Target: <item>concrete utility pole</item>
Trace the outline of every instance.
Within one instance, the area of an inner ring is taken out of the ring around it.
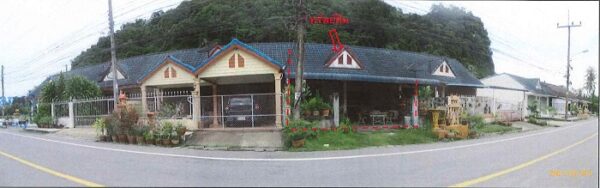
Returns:
[[[4,113],[4,105],[5,97],[4,92],[5,94],[4,83],[4,67],[2,64],[1,69],[1,77],[2,93],[2,116],[6,115]]]
[[[569,97],[570,73],[571,66],[570,65],[570,60],[571,62],[570,55],[570,39],[571,27],[579,27],[581,26],[581,22],[577,25],[570,21],[570,17],[568,12],[568,18],[567,25],[564,25],[560,26],[558,22],[557,24],[557,28],[567,28],[568,32],[568,42],[567,57],[567,61],[566,84],[565,103],[565,120],[568,120],[568,101]]]
[[[117,59],[116,58],[116,50],[114,38],[114,24],[112,10],[112,1],[108,0],[109,8],[109,22],[110,34],[111,54],[111,66],[113,78],[113,93],[114,105],[113,107],[115,110],[118,102],[118,93],[119,95],[118,86],[118,78],[116,66]]]
[[[297,22],[296,27],[297,31],[298,49],[298,53],[299,55],[297,65],[297,69],[295,79],[295,95],[293,113],[293,118],[297,120],[300,116],[300,106],[302,91],[303,74],[304,52],[304,41],[306,29],[306,24],[305,26],[306,18],[306,9],[303,0],[299,0],[297,6]]]

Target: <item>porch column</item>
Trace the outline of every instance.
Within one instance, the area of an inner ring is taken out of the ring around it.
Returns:
[[[275,87],[275,112],[276,116],[275,119],[275,123],[276,127],[281,128],[282,126],[281,120],[282,114],[281,101],[282,96],[281,93],[281,80],[282,74],[280,73],[276,73],[275,75],[274,73]]]
[[[201,107],[200,90],[201,88],[200,83],[200,79],[196,78],[194,80],[194,91],[192,92],[193,98],[193,111],[192,118],[198,129],[202,128],[201,115]]]
[[[144,116],[146,115],[148,110],[147,103],[147,98],[146,87],[145,85],[141,85],[141,96],[142,100],[141,98],[142,104],[142,115]]]
[[[342,106],[343,115],[347,117],[347,81],[343,81],[343,108]]]
[[[213,122],[211,126],[211,128],[215,128],[219,127],[218,120],[218,109],[217,90],[217,86],[218,85],[214,84],[212,86],[213,105]]]

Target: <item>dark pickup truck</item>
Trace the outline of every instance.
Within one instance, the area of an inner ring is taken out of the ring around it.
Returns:
[[[260,108],[258,104],[254,103],[250,97],[232,97],[228,102],[225,107],[225,113],[226,125],[231,126],[242,126],[247,123],[251,124],[253,119],[252,116],[254,110],[254,115],[260,114]],[[254,116],[254,121],[257,121],[258,117]]]

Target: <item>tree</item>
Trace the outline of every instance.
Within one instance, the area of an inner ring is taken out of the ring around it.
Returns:
[[[585,78],[585,83],[584,88],[588,95],[588,97],[592,97],[595,95],[596,87],[596,73],[593,67],[591,67],[591,66],[587,68]]]
[[[324,15],[328,16],[334,13],[339,13],[349,18],[350,24],[339,26],[309,25],[306,29],[305,42],[330,43],[327,31],[332,28],[337,28],[340,39],[344,44],[366,46],[428,53],[457,59],[467,67],[478,78],[494,74],[494,67],[488,34],[481,19],[464,9],[452,6],[434,5],[427,15],[408,14],[380,0],[361,0],[351,1],[329,0],[305,0],[308,16]],[[123,25],[115,34],[118,50],[118,58],[124,58],[151,53],[182,49],[203,47],[215,43],[225,44],[235,37],[247,42],[290,42],[296,40],[294,26],[294,6],[298,0],[236,0],[220,1],[198,0],[183,2],[174,9],[163,12],[156,12],[147,20],[140,19]],[[78,67],[106,62],[110,60],[110,48],[109,37],[98,38],[98,42],[72,60],[72,67]]]

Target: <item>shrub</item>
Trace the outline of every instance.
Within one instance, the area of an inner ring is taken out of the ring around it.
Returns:
[[[285,127],[283,131],[285,139],[285,143],[288,147],[291,145],[291,141],[296,140],[298,140],[309,137],[314,137],[318,136],[316,131],[312,131],[312,128],[317,126],[313,123],[302,119],[297,119],[295,120],[290,120],[289,124]]]
[[[467,115],[464,120],[466,120],[471,128],[480,128],[484,126],[486,124],[484,120],[483,116],[479,115]]]
[[[93,127],[95,128],[97,136],[104,135],[104,131],[106,127],[106,123],[104,118],[96,118],[95,122],[93,123]]]

